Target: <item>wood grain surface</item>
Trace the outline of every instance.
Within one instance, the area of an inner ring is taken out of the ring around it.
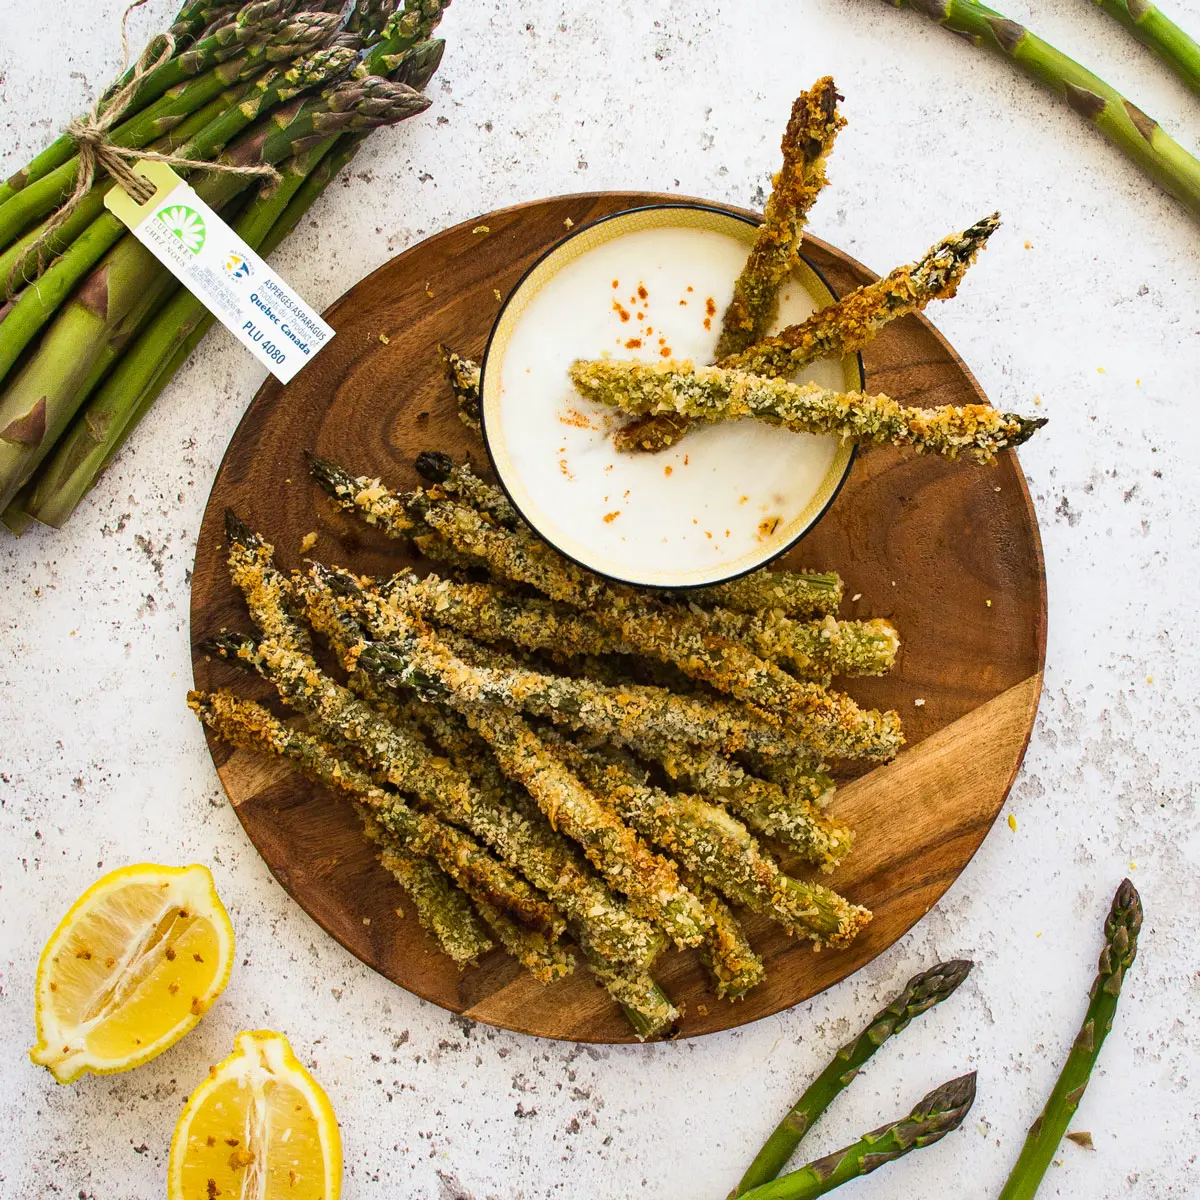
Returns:
[[[736,1005],[716,999],[694,953],[669,953],[655,973],[684,1013],[683,1037],[729,1028],[787,1008],[848,976],[893,943],[931,908],[962,871],[998,814],[1023,756],[1035,717],[1045,653],[1046,597],[1040,538],[1023,475],[1013,453],[987,469],[883,449],[860,453],[844,488],[825,517],[780,565],[836,568],[847,582],[843,616],[887,616],[897,624],[904,642],[895,671],[883,679],[853,681],[848,690],[864,704],[900,711],[908,743],[895,763],[842,782],[831,809],[856,829],[855,848],[835,874],[821,879],[874,911],[874,919],[850,950],[816,952],[748,913],[745,924],[769,971],[766,982]],[[681,197],[607,192],[540,201],[476,217],[403,253],[357,284],[324,314],[338,335],[286,388],[271,380],[258,392],[234,435],[215,482],[198,541],[192,588],[193,642],[226,627],[249,629],[244,607],[227,579],[222,514],[229,505],[274,543],[283,568],[298,566],[303,536],[318,534],[311,556],[371,573],[393,570],[406,561],[403,548],[331,509],[306,475],[305,448],[399,487],[416,486],[413,457],[427,447],[471,455],[482,470],[487,459],[459,422],[439,365],[438,342],[479,355],[503,298],[533,261],[574,226],[641,204],[680,202]],[[550,988],[538,985],[499,952],[460,974],[419,927],[407,898],[375,860],[350,807],[277,762],[209,741],[219,776],[247,832],[273,873],[309,915],[361,960],[422,998],[488,1023],[542,1036],[600,1042],[634,1040],[618,1010],[584,970]],[[906,316],[864,352],[868,387],[923,406],[984,400],[970,372],[926,319]],[[839,294],[875,276],[859,264],[816,239],[806,240],[805,256]],[[195,686],[266,696],[264,685],[199,654],[194,661]]]

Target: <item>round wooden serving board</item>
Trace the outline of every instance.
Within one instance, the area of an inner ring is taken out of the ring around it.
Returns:
[[[864,704],[900,711],[908,743],[896,762],[841,784],[832,809],[856,830],[856,843],[844,865],[825,881],[874,912],[872,923],[849,950],[816,952],[749,914],[746,927],[767,964],[767,981],[736,1005],[717,1000],[694,953],[667,953],[655,974],[685,1014],[680,1031],[685,1037],[737,1026],[793,1005],[847,977],[896,941],[937,902],[973,855],[999,812],[1025,751],[1037,708],[1045,653],[1046,593],[1040,538],[1024,478],[1012,452],[991,469],[879,449],[860,455],[830,512],[779,565],[836,568],[847,582],[843,615],[891,617],[904,639],[897,667],[886,679],[852,681],[851,692]],[[436,351],[442,341],[467,354],[480,355],[501,302],[532,262],[574,226],[635,206],[681,200],[655,194],[609,193],[565,197],[508,208],[466,222],[407,250],[355,286],[324,314],[338,336],[289,386],[265,383],[240,422],[217,476],[199,535],[192,588],[192,635],[195,643],[224,627],[248,629],[248,617],[227,576],[222,514],[229,505],[275,545],[282,568],[299,566],[301,539],[315,530],[314,557],[369,573],[387,573],[405,561],[405,549],[333,510],[308,477],[301,451],[308,449],[400,488],[418,485],[412,458],[426,447],[470,455],[482,470],[487,459],[457,418]],[[361,960],[422,998],[491,1024],[542,1036],[599,1042],[634,1040],[620,1013],[585,970],[550,988],[538,985],[500,952],[460,974],[420,927],[409,902],[363,841],[353,809],[276,761],[210,741],[214,762],[239,818],[272,872],[310,916]],[[927,320],[910,316],[893,324],[864,354],[868,387],[923,406],[984,400],[970,372]],[[864,266],[811,237],[804,254],[839,294],[875,277]],[[223,663],[195,656],[195,687],[265,695],[264,686]]]

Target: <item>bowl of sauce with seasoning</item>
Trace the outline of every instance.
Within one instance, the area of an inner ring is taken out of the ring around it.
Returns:
[[[756,569],[787,550],[812,527],[833,501],[852,464],[853,446],[834,436],[798,433],[751,420],[696,426],[676,444],[657,453],[618,451],[612,434],[630,418],[579,396],[567,372],[579,358],[712,361],[725,309],[754,238],[756,225],[735,213],[691,203],[631,209],[575,230],[534,264],[510,294],[497,319],[482,361],[481,413],[485,444],[501,485],[532,528],[563,554],[601,575],[627,583],[663,588],[704,587]],[[802,258],[781,293],[775,329],[797,322],[836,299],[825,280]],[[795,377],[844,391],[863,388],[862,362],[856,357],[812,363]]]

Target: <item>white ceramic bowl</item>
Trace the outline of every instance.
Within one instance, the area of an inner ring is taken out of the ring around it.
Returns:
[[[721,209],[681,203],[630,210],[579,228],[551,249],[524,276],[500,310],[483,362],[481,410],[485,444],[501,484],[528,523],[557,550],[592,570],[619,581],[661,588],[689,588],[720,582],[755,569],[785,551],[810,529],[833,501],[851,466],[854,447],[835,437],[794,433],[753,420],[695,427],[672,448],[658,454],[617,452],[610,434],[628,418],[578,396],[566,372],[572,360],[602,356],[711,360],[724,310],[755,233],[754,223]],[[782,291],[778,327],[793,323],[836,299],[822,277],[804,261]],[[818,361],[796,377],[843,390],[863,387],[862,362],[855,356],[841,362]]]

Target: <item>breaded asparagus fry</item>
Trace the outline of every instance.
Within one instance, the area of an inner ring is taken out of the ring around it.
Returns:
[[[847,946],[867,923],[872,914],[822,885],[806,883],[785,875],[774,860],[764,854],[746,827],[723,809],[692,795],[669,793],[645,783],[631,766],[616,758],[606,758],[549,733],[545,736],[552,751],[588,785],[604,795],[637,830],[676,858],[689,871],[730,899],[778,922],[790,933],[834,946]]]
[[[824,573],[804,570],[776,571],[762,569],[718,585],[688,591],[682,594],[689,602],[707,606],[716,606],[739,612],[756,613],[766,609],[778,610],[786,616],[797,618],[813,617],[837,613],[844,591],[841,579],[834,573]]]
[[[616,967],[608,960],[593,953],[585,943],[581,948],[592,974],[605,989],[621,1006],[625,1016],[641,1041],[668,1033],[678,1021],[680,1014],[662,989],[650,975],[625,968]]]
[[[478,436],[482,435],[480,419],[480,369],[477,363],[458,354],[445,344],[439,344],[445,372],[457,405],[459,418],[465,427]]]
[[[749,647],[764,659],[780,663],[800,676],[828,683],[833,676],[872,676],[885,674],[892,668],[899,645],[899,636],[894,626],[885,619],[840,621],[829,615],[818,621],[799,622],[771,610],[752,615],[716,609],[709,613],[710,626],[718,633]]]
[[[435,939],[444,952],[461,968],[474,963],[495,946],[472,909],[467,896],[455,886],[447,875],[430,860],[416,855],[402,846],[398,840],[390,837],[368,809],[359,805],[366,837],[379,846],[378,857],[381,864],[396,880],[412,900],[420,923]]]
[[[621,453],[659,453],[677,443],[692,426],[691,418],[683,414],[663,412],[637,417],[616,429],[612,436],[614,447]]]
[[[825,160],[845,120],[836,112],[839,96],[831,77],[819,79],[810,91],[801,94],[794,103],[782,141],[783,166],[776,176],[752,250],[735,285],[733,297],[723,317],[723,327],[716,351],[717,358],[738,352],[764,336],[777,312],[779,287],[794,267],[811,206],[826,183]]]
[[[669,361],[661,364],[632,361],[599,360],[572,364],[571,376],[583,396],[631,412],[677,411],[708,422],[754,417],[801,432],[832,434],[863,444],[894,444],[954,459],[960,455],[988,464],[1000,450],[1020,445],[1047,422],[1045,418],[1028,418],[982,405],[952,406],[924,409],[905,406],[883,394],[840,393],[813,383],[799,385],[716,367],[696,367],[689,361]]]
[[[724,803],[756,833],[780,839],[806,859],[829,872],[851,848],[854,834],[848,827],[825,814],[817,802],[834,791],[833,780],[817,769],[810,769],[807,794],[797,789],[786,790],[777,784],[747,773],[742,767],[715,752],[649,738],[632,747],[641,757],[659,762],[669,776],[685,788]]]
[[[644,915],[656,918],[678,945],[694,945],[703,940],[710,921],[697,899],[682,885],[673,862],[652,852],[630,828],[563,766],[521,717],[506,710],[470,705],[466,714],[469,722],[488,742],[505,774],[523,785],[552,823],[581,844],[591,861],[612,886],[624,892]]]
[[[754,950],[740,922],[726,903],[717,893],[688,875],[689,884],[700,898],[713,921],[713,928],[699,952],[721,998],[733,1000],[739,999],[765,978],[765,966],[761,958]]]
[[[511,810],[524,820],[526,845],[522,859],[528,877],[549,896],[563,912],[578,939],[613,968],[627,968],[637,974],[647,972],[666,944],[662,934],[649,922],[635,915],[549,823],[530,797],[504,776],[486,744],[457,713],[413,700],[410,709],[414,720],[424,728],[461,770],[468,770],[481,796],[499,808]]]
[[[401,840],[409,850],[431,857],[461,886],[474,896],[481,896],[522,924],[558,935],[563,924],[545,898],[461,830],[408,806],[400,797],[381,788],[363,771],[338,757],[315,737],[285,725],[260,705],[223,692],[207,693],[191,692],[188,698],[189,707],[222,739],[236,746],[285,757],[296,763],[304,774],[367,805],[383,828]]]
[[[312,476],[342,510],[355,513],[366,523],[379,528],[389,537],[400,539],[429,532],[420,521],[410,516],[407,510],[407,498],[384,487],[379,479],[356,477],[330,461],[308,453],[309,469]]]
[[[895,268],[884,278],[862,286],[804,320],[750,346],[742,352],[719,360],[717,365],[768,377],[787,377],[819,358],[842,358],[863,348],[891,321],[908,314],[922,311],[932,300],[952,298],[963,277],[1000,222],[998,212],[957,233],[940,240],[917,262]]]
[[[312,645],[308,632],[297,619],[287,578],[276,566],[273,559],[273,548],[257,535],[231,509],[225,511],[226,540],[228,549],[228,564],[233,584],[245,597],[252,612],[257,613],[256,623],[266,636],[274,638],[303,653],[311,653]]]
[[[508,916],[478,897],[472,897],[479,914],[506,951],[540,983],[547,984],[573,973],[576,961],[574,955],[567,947],[556,943],[544,934],[524,927],[511,920]]]

